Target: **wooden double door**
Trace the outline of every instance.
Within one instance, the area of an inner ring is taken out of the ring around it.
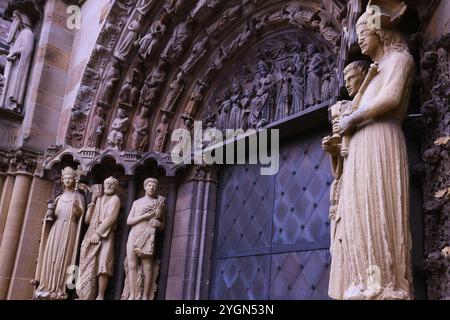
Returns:
[[[323,131],[286,142],[280,148],[280,170],[275,176],[262,176],[258,165],[227,165],[222,169],[220,177],[218,212],[216,220],[215,247],[213,257],[213,268],[210,295],[210,299],[264,299],[327,299],[330,262],[329,246],[330,242],[329,205],[329,192],[332,180],[329,158],[321,148],[321,138],[327,134]]]

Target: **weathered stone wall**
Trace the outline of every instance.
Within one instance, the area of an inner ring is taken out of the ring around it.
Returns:
[[[423,152],[422,163],[416,167],[416,172],[422,174],[425,221],[425,270],[427,279],[428,299],[450,299],[450,275],[449,260],[445,259],[441,253],[442,249],[450,245],[450,123],[449,101],[450,93],[450,58],[449,54],[450,44],[450,2],[444,0],[439,3],[426,23],[423,31],[421,59],[420,71],[421,97],[422,104],[421,111],[423,115],[423,134],[422,146]]]

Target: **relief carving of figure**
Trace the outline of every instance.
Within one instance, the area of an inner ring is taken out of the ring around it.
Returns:
[[[102,107],[98,106],[95,111],[95,115],[92,122],[91,133],[88,138],[87,146],[90,147],[99,148],[101,142],[101,138],[105,130],[105,128],[106,124],[104,111]]]
[[[269,72],[269,65],[265,62],[261,60],[259,63],[259,73],[260,77],[259,82],[259,86],[256,93],[256,97],[252,100],[251,104],[251,108],[250,123],[253,128],[261,128],[270,123],[275,116],[274,112],[275,104],[274,94],[275,90],[275,82],[272,75]]]
[[[180,97],[184,87],[183,73],[181,71],[179,74],[178,72],[176,79],[172,81],[169,87],[169,91],[166,98],[166,102],[163,109],[165,111],[171,111],[174,109],[175,105]]]
[[[166,114],[164,113],[163,113],[161,122],[158,126],[156,130],[156,134],[154,150],[158,152],[162,152],[169,132],[169,120]]]
[[[308,65],[307,90],[306,89],[305,104],[307,108],[321,102],[321,89],[322,85],[321,83],[323,58],[318,48],[314,45],[310,44],[307,49],[308,55],[311,58]]]
[[[101,106],[106,107],[110,107],[114,91],[120,79],[120,71],[117,66],[111,65],[103,78],[102,83],[104,83],[103,87],[99,91],[99,97],[98,102]]]
[[[119,39],[117,46],[114,52],[114,57],[121,61],[126,61],[133,48],[138,45],[137,41],[139,37],[140,27],[141,29],[140,17],[142,16],[138,16],[138,18],[130,23],[126,31],[122,35]]]
[[[93,194],[92,201],[88,206],[86,214],[85,221],[89,226],[81,246],[79,275],[80,277],[77,288],[77,294],[81,300],[104,300],[105,296],[105,292],[110,278],[113,274],[114,254],[114,239],[116,224],[121,206],[121,202],[119,198],[116,194],[119,186],[119,181],[112,176],[104,181],[103,187],[104,193],[102,196],[100,190],[96,190]]]
[[[319,31],[322,37],[334,45],[338,45],[340,41],[340,32],[337,31],[331,19],[325,11],[320,10],[314,14],[312,18],[311,25]]]
[[[215,37],[223,30],[227,27],[227,25],[234,21],[239,17],[241,10],[241,5],[237,5],[226,10],[218,20],[209,26],[207,27],[206,31],[208,35],[214,38]]]
[[[78,172],[70,167],[66,167],[62,172],[61,178],[64,189],[63,193],[48,205],[48,210],[45,218],[39,252],[38,264],[36,272],[36,278],[35,283],[37,287],[34,293],[34,299],[53,300],[65,300],[68,296],[66,292],[66,284],[68,276],[68,268],[75,265],[75,260],[77,256],[77,249],[79,242],[82,218],[85,208],[85,203],[83,195],[78,190]]]
[[[181,68],[185,74],[189,73],[191,69],[195,66],[197,62],[199,62],[202,58],[206,56],[207,52],[207,47],[208,37],[204,37],[204,38],[195,44],[189,57],[183,64]]]
[[[224,95],[223,99],[219,99],[215,101],[219,104],[220,104],[219,108],[219,112],[218,129],[221,130],[226,130],[228,126],[228,122],[229,114],[231,110],[231,106],[230,93],[226,92]]]
[[[185,112],[185,116],[188,117],[193,117],[197,111],[198,108],[201,104],[203,100],[205,91],[206,89],[206,84],[202,83],[201,81],[197,81],[195,88],[192,93],[188,103],[187,104]]]
[[[35,37],[31,28],[31,21],[27,15],[20,11],[16,10],[13,14],[13,20],[7,41],[11,46],[8,54],[6,58],[6,64],[4,74],[4,85],[0,103],[0,107],[7,108],[20,113],[24,105],[26,89],[34,47]]]
[[[157,49],[158,49],[166,31],[165,18],[162,17],[160,21],[155,21],[150,28],[150,32],[142,38],[139,42],[139,53],[142,57],[144,59],[152,58]]]
[[[293,95],[292,110],[294,114],[304,110],[305,85],[305,62],[306,58],[301,53],[301,47],[299,47],[297,51],[294,55],[293,62],[293,78],[292,76]]]
[[[381,28],[373,29],[368,21],[374,17],[366,11],[359,19],[357,25],[358,40],[363,54],[371,57],[378,68],[371,68],[352,104],[352,114],[339,121],[341,136],[349,135],[348,154],[343,171],[337,214],[342,217],[342,258],[347,265],[348,281],[343,288],[330,291],[330,297],[337,299],[376,299],[385,300],[392,299],[403,300],[412,298],[411,287],[412,283],[411,266],[411,239],[409,225],[408,159],[405,140],[401,124],[406,115],[414,77],[414,61],[402,36],[393,26],[391,17],[382,20]],[[330,289],[337,288],[343,275],[339,260],[333,257],[331,269]]]
[[[293,75],[292,68],[287,62],[281,65],[280,69],[282,77],[278,86],[278,92],[276,108],[277,106],[277,113],[275,119],[279,120],[287,117],[292,113],[293,91]]]
[[[229,116],[227,129],[240,129],[241,115],[242,112],[241,107],[240,97],[241,93],[241,86],[237,83],[236,79],[233,83],[232,88],[232,94],[230,98],[231,108],[231,110]]]
[[[180,24],[174,29],[173,33],[164,50],[161,56],[161,58],[171,64],[175,63],[178,58],[182,53],[185,48],[184,47],[187,41],[191,34],[191,26],[192,20],[188,15],[187,21]]]
[[[141,107],[140,111],[138,115],[135,119],[133,123],[133,132],[131,136],[131,149],[140,152],[144,152],[147,147],[149,139],[148,133],[149,121],[149,116],[150,110],[146,107]]]
[[[129,120],[124,109],[119,108],[117,115],[113,122],[112,126],[111,131],[107,139],[108,145],[113,148],[120,150],[123,145],[125,135],[128,130],[130,121]]]
[[[153,108],[156,101],[157,95],[163,82],[164,82],[167,74],[164,70],[164,65],[159,65],[158,67],[153,69],[151,73],[147,77],[145,81],[140,95],[139,104],[145,106],[149,108]]]
[[[151,178],[145,180],[144,187],[146,194],[143,198],[135,201],[128,216],[127,224],[131,227],[127,243],[127,249],[126,268],[127,272],[125,281],[126,281],[122,299],[135,300],[152,300],[155,294],[156,279],[159,267],[155,260],[155,243],[157,230],[162,230],[164,227],[164,214],[166,199],[162,196],[157,195],[158,180]]]

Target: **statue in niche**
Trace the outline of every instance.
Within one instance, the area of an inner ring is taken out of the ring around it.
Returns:
[[[150,110],[146,107],[141,107],[140,111],[133,123],[133,132],[131,136],[131,149],[140,152],[144,152],[147,147],[149,138],[148,135],[149,120],[149,116]]]
[[[4,71],[4,85],[0,103],[0,107],[10,109],[16,112],[21,112],[24,104],[26,89],[34,49],[35,37],[31,28],[31,22],[28,16],[17,9],[13,14],[13,20],[9,34],[6,42],[10,45],[10,49],[6,58],[6,63]]]
[[[277,109],[277,113],[275,119],[279,120],[287,117],[291,114],[292,110],[291,110],[293,98],[293,75],[292,68],[289,64],[289,62],[284,62],[280,67],[282,77],[279,83],[278,88],[277,105],[276,103]]]
[[[79,172],[67,166],[62,172],[61,178],[64,190],[53,202],[48,204],[48,210],[44,220],[43,230],[40,245],[38,263],[36,273],[36,279],[34,282],[37,287],[34,293],[34,299],[53,300],[64,300],[68,298],[66,291],[66,287],[68,268],[75,265],[80,235],[82,217],[85,210],[85,203],[83,195],[78,191],[78,183],[80,176]]]
[[[252,100],[251,104],[251,108],[250,123],[253,128],[261,128],[265,126],[271,122],[274,117],[273,110],[275,106],[274,93],[275,85],[273,77],[269,72],[269,65],[265,61],[261,60],[258,65],[259,71],[259,86],[256,93],[256,97]]]
[[[125,287],[122,295],[122,299],[135,300],[153,300],[156,290],[156,279],[159,269],[159,264],[155,259],[155,243],[157,230],[162,230],[164,227],[163,221],[166,202],[166,198],[157,194],[158,180],[150,178],[145,180],[144,187],[146,194],[143,198],[136,200],[133,204],[128,217],[127,223],[131,228],[128,238],[127,245],[126,272]]]
[[[342,117],[351,113],[351,101],[342,100],[338,102],[330,108],[333,127],[333,136],[328,136],[323,139],[322,144],[324,150],[330,154],[332,166],[332,172],[335,179],[330,190],[330,206],[331,234],[331,253],[336,267],[332,271],[336,271],[339,263],[339,270],[349,270],[343,258],[342,245],[342,218],[337,211],[340,196],[342,180],[342,176],[345,158],[341,155],[342,138],[339,134],[340,128],[338,124]],[[369,67],[368,63],[364,61],[357,61],[349,64],[344,71],[344,76],[347,90],[350,97],[354,98],[360,89],[363,82],[367,75]],[[340,273],[340,278],[333,274],[334,281],[330,283],[329,292],[331,296],[341,295],[349,285],[349,281],[345,274]]]
[[[195,44],[189,57],[183,64],[181,67],[181,69],[185,74],[189,73],[192,68],[204,57],[206,56],[207,52],[207,47],[208,37],[204,37],[204,38]]]
[[[105,292],[110,278],[113,274],[114,254],[114,239],[116,224],[119,214],[121,205],[121,201],[117,195],[119,185],[119,181],[112,177],[110,177],[104,181],[103,188],[103,196],[98,189],[93,194],[92,201],[88,206],[86,214],[85,221],[89,226],[81,246],[79,275],[80,277],[77,288],[77,295],[82,300],[104,300],[105,296]]]
[[[101,106],[97,106],[95,113],[95,115],[92,122],[92,131],[88,138],[88,141],[87,146],[95,148],[99,148],[101,142],[101,138],[105,130],[106,124],[104,110]]]
[[[108,145],[112,148],[119,150],[121,150],[123,145],[124,140],[124,136],[128,130],[130,122],[124,109],[119,108],[116,117],[113,122],[112,126],[111,131],[107,139]]]
[[[120,79],[120,71],[118,67],[114,65],[111,65],[103,78],[102,84],[104,83],[103,87],[99,91],[99,98],[98,102],[101,106],[109,108],[112,100],[112,96]]]
[[[165,66],[161,59],[160,65],[152,70],[151,74],[148,75],[145,81],[140,95],[139,104],[145,106],[149,108],[153,108],[156,101],[157,95],[163,82],[164,82],[167,74],[165,70]]]
[[[186,42],[191,35],[191,29],[190,25],[192,24],[192,20],[189,15],[187,21],[179,24],[174,30],[172,35],[165,48],[161,56],[161,58],[171,64],[175,63],[178,58],[182,53]]]
[[[295,114],[300,112],[304,110],[305,83],[305,63],[306,59],[302,52],[302,47],[298,47],[294,55],[292,65],[293,65],[292,84],[293,95],[292,104],[292,112]]]
[[[294,7],[288,5],[288,6],[284,7],[281,12],[281,16],[287,18],[290,24],[298,27],[301,28],[308,24],[312,16],[312,13],[303,9],[301,6]]]
[[[136,5],[136,9],[141,15],[145,16],[151,9],[153,5],[155,0],[139,0],[138,4]]]
[[[211,10],[215,8],[221,1],[222,0],[201,0],[197,2],[195,6],[192,10],[190,14],[192,18],[199,22],[208,15],[208,10]]]
[[[202,103],[204,96],[205,91],[207,87],[206,88],[206,84],[201,82],[202,81],[197,81],[195,88],[192,93],[188,103],[187,104],[185,112],[185,116],[190,118],[194,116],[197,111],[198,106]]]
[[[236,20],[239,16],[241,12],[241,5],[237,5],[226,10],[218,20],[206,28],[206,31],[208,35],[214,38],[215,37],[228,25],[232,22]]]
[[[321,102],[321,88],[322,66],[324,62],[323,58],[318,48],[314,44],[310,44],[307,48],[308,56],[311,57],[308,66],[307,88],[306,92],[305,101],[305,105],[307,108],[317,104]]]
[[[181,71],[179,74],[178,72],[176,79],[172,81],[169,87],[169,91],[166,98],[166,102],[164,107],[163,110],[171,112],[174,109],[175,105],[180,97],[185,85],[184,83],[183,74]]]
[[[139,31],[140,33],[141,23],[140,21],[142,17],[140,15],[128,25],[127,31],[123,33],[119,40],[116,48],[114,52],[114,57],[121,61],[126,61],[131,51],[134,47],[138,45]]]
[[[219,106],[219,114],[218,129],[223,131],[227,129],[228,125],[228,121],[230,110],[231,112],[231,107],[230,92],[227,90],[224,94],[223,99],[220,99],[217,101]]]
[[[162,152],[169,132],[169,120],[166,114],[164,113],[163,112],[161,122],[158,126],[156,130],[156,137],[155,141],[154,150],[157,152]]]
[[[362,52],[378,63],[378,68],[371,68],[352,105],[352,114],[341,119],[339,123],[341,136],[350,135],[348,152],[342,176],[337,214],[342,217],[342,258],[347,265],[348,282],[342,290],[334,290],[329,293],[332,298],[349,300],[358,299],[402,300],[411,298],[412,277],[411,272],[411,241],[408,214],[409,196],[408,183],[408,160],[404,135],[400,124],[406,116],[414,75],[414,61],[401,34],[395,29],[393,15],[385,12],[381,9],[381,28],[373,29],[370,23],[374,18],[369,12],[365,12],[357,22],[357,33]],[[332,258],[330,288],[334,288],[343,279],[339,259]],[[377,276],[377,285],[372,285],[374,271]],[[401,6],[400,17],[406,6],[403,2]]]
[[[242,113],[240,101],[241,89],[241,88],[237,80],[234,80],[232,85],[231,98],[230,96],[231,109],[229,115],[228,124],[227,129],[238,129],[240,128],[241,116],[241,111]]]
[[[139,42],[139,53],[143,59],[152,58],[156,51],[159,47],[166,32],[165,18],[161,16],[161,19],[152,24],[150,28],[150,32],[142,38]]]

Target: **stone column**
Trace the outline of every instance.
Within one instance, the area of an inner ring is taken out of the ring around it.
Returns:
[[[14,185],[15,177],[12,173],[8,173],[4,179],[3,188],[1,195],[0,202],[0,246],[1,246],[3,234],[5,226],[9,208],[12,194]]]
[[[44,180],[35,176],[32,181],[22,228],[20,240],[17,250],[14,267],[9,286],[9,291],[7,297],[8,300],[26,300],[31,298],[33,293],[33,287],[29,281],[35,278],[36,262],[38,257],[41,233],[42,229],[42,222],[45,216],[47,208],[47,201],[51,198],[53,186],[52,182]]]
[[[18,172],[15,181],[7,217],[0,250],[0,300],[6,299],[13,270],[15,261],[16,253],[19,243],[22,225],[25,212],[27,205],[32,178],[32,176],[23,172]]]

